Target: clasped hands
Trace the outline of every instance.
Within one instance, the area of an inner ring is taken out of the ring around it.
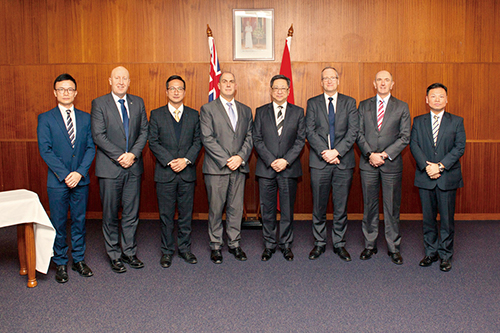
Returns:
[[[238,155],[234,155],[228,159],[226,164],[232,172],[233,171],[234,171],[240,167],[243,161],[243,159]]]
[[[434,180],[439,178],[440,176],[441,178],[441,174],[439,170],[439,166],[438,163],[434,163],[427,161],[425,162],[429,165],[426,166],[426,172],[430,178]]]
[[[179,158],[172,160],[168,165],[170,166],[173,171],[177,173],[185,169],[187,165],[187,163],[185,158]]]
[[[280,158],[275,160],[271,163],[271,167],[272,167],[274,171],[278,172],[278,173],[286,169],[286,168],[288,164],[286,160],[282,158]]]
[[[69,173],[65,180],[64,180],[67,186],[72,189],[73,188],[77,186],[82,177],[83,176],[79,173],[75,171]]]
[[[327,150],[323,150],[321,153],[322,157],[327,163],[332,164],[340,164],[339,153],[336,149],[329,149]]]
[[[389,157],[387,153],[383,152],[381,153],[371,153],[369,158],[369,162],[372,167],[379,167],[385,164],[385,159],[387,159]]]
[[[119,156],[119,157],[117,160],[122,167],[124,168],[128,168],[132,166],[135,162],[135,160],[136,156],[133,153],[127,152]]]

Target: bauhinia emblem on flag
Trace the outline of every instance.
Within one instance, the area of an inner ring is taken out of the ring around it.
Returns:
[[[290,50],[291,40],[293,36],[293,23],[288,31],[288,35],[286,39],[285,44],[281,65],[280,70],[280,75],[284,75],[290,79],[290,91],[287,100],[288,103],[294,104],[293,82],[292,77],[292,73],[290,55]]]
[[[221,72],[214,39],[210,28],[207,23],[207,33],[208,41],[210,52],[210,68],[209,91],[209,102],[214,100],[219,97],[220,91],[218,86],[220,75],[221,77]]]

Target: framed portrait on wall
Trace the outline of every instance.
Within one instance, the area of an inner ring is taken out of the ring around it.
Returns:
[[[233,60],[274,60],[274,9],[233,9]]]

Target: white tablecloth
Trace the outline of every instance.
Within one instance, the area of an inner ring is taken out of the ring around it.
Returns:
[[[34,222],[35,254],[36,252],[36,270],[42,273],[46,274],[48,270],[51,258],[53,254],[53,246],[56,233],[47,214],[42,205],[37,194],[31,191],[25,190],[0,191],[0,227],[5,227],[25,223]]]

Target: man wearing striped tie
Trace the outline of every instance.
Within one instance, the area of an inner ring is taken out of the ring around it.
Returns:
[[[379,221],[379,197],[380,187],[382,187],[385,231],[388,253],[393,263],[400,265],[404,262],[400,252],[401,235],[399,226],[403,167],[403,161],[401,153],[408,144],[410,139],[411,119],[408,104],[391,95],[391,91],[394,85],[392,74],[387,71],[383,70],[376,74],[373,84],[377,95],[361,102],[358,109],[360,122],[360,129],[357,140],[357,144],[361,152],[360,165],[360,171],[364,203],[364,214],[362,225],[365,247],[360,256],[360,260],[367,260],[377,253],[377,244]]]
[[[263,226],[263,235],[265,248],[261,257],[261,261],[268,261],[279,246],[286,261],[292,261],[294,257],[291,248],[293,240],[293,215],[297,186],[297,179],[303,174],[299,157],[305,143],[305,121],[303,108],[286,102],[290,91],[290,79],[283,75],[276,75],[271,79],[270,90],[272,102],[256,109],[255,121],[253,131],[254,146],[258,154],[258,159],[256,167],[256,174],[259,184],[260,203]],[[279,223],[276,219],[277,207],[277,196],[279,192],[279,197],[281,217]]]
[[[55,280],[60,283],[64,283],[68,281],[67,265],[68,261],[66,236],[68,209],[71,213],[71,239],[73,264],[71,268],[86,278],[93,275],[92,271],[84,261],[85,247],[85,218],[90,181],[88,172],[95,155],[95,148],[91,133],[90,117],[88,113],[76,109],[73,103],[77,94],[75,78],[68,74],[60,74],[54,82],[54,94],[58,102],[58,106],[38,116],[38,124],[37,131],[39,151],[41,156],[48,166],[47,188],[50,210],[50,219],[56,231],[56,236],[53,248],[54,254],[52,260],[57,266]]]
[[[423,231],[425,255],[418,265],[427,267],[441,258],[440,270],[446,272],[451,271],[452,265],[454,230],[454,218],[456,195],[457,188],[463,187],[460,159],[464,152],[466,143],[466,136],[462,117],[445,112],[445,107],[447,103],[447,87],[440,83],[434,83],[427,88],[426,102],[430,108],[430,113],[415,117],[411,135],[410,148],[416,163],[415,181],[414,185],[418,187],[423,211]],[[440,216],[440,225],[438,233],[438,223],[436,219],[439,210]]]

